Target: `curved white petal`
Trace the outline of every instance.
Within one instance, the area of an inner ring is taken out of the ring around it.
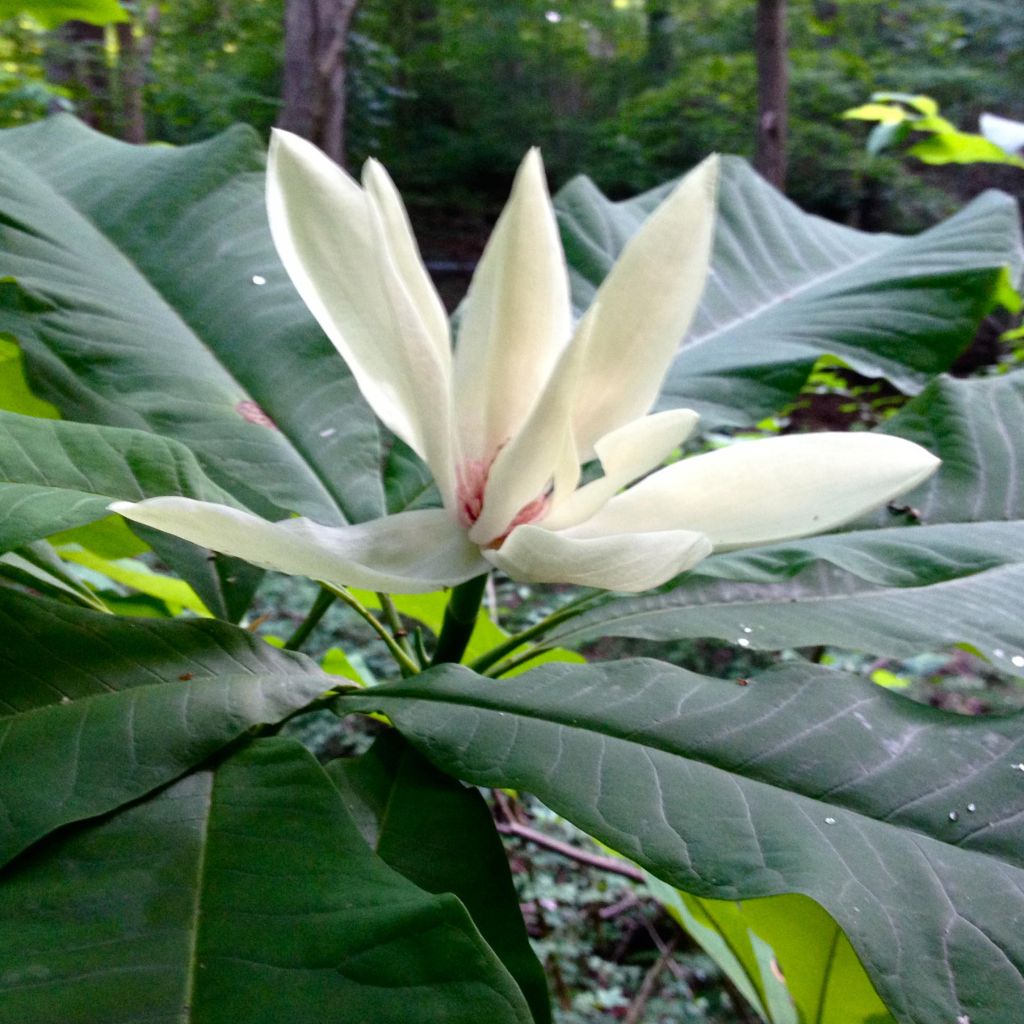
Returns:
[[[621,427],[599,439],[594,446],[605,475],[587,484],[563,500],[554,503],[550,513],[543,520],[543,525],[550,529],[561,529],[576,525],[591,517],[622,488],[660,465],[692,432],[699,418],[693,410],[675,409],[647,416]]]
[[[635,593],[657,586],[693,566],[711,553],[713,545],[702,534],[685,530],[669,530],[656,533],[629,533],[599,537],[575,537],[572,532],[553,532],[538,526],[524,525],[515,529],[500,549],[485,552],[485,557],[514,580],[535,583],[565,583]]]
[[[717,551],[755,545],[816,533],[836,527],[912,489],[933,473],[940,461],[920,446],[900,438],[868,433],[818,433],[786,436],[740,443],[667,466],[612,500],[573,532],[589,537],[628,531],[691,529],[708,535]]]
[[[454,396],[459,437],[465,459],[488,461],[519,430],[537,399],[571,333],[571,313],[567,272],[539,152],[535,148],[525,157],[516,176],[509,201],[499,219],[475,273],[463,309],[454,361]]]
[[[563,351],[526,420],[519,430],[499,452],[490,468],[480,514],[470,531],[470,538],[482,546],[506,533],[515,516],[524,506],[541,498],[549,487],[556,485],[563,491],[571,478],[574,487],[579,471],[571,429],[571,412],[577,396],[580,365],[586,351],[587,334],[583,332],[577,334]]]
[[[302,517],[273,523],[232,507],[177,497],[159,497],[137,503],[115,502],[109,507],[126,518],[277,572],[325,580],[333,584],[396,593],[423,593],[454,585],[487,571],[489,565],[443,509],[409,511],[367,522],[338,528],[322,526]]]
[[[451,344],[447,313],[425,267],[401,196],[384,167],[377,160],[369,159],[365,165],[362,176],[363,186],[375,204],[384,227],[388,247],[397,270],[426,328],[426,336],[434,345],[442,365],[450,372]]]
[[[1019,155],[1024,147],[1024,123],[984,112],[980,119],[980,131],[985,138],[1011,155]]]
[[[440,350],[447,344],[447,331],[442,339],[433,303],[423,316],[415,301],[423,281],[406,284],[412,277],[409,246],[400,240],[391,203],[382,217],[375,202],[345,172],[311,144],[289,133],[274,131],[268,161],[266,205],[276,250],[300,295],[349,366],[363,394],[383,422],[438,470],[448,459],[450,433],[447,414],[450,372]]]
[[[691,322],[704,288],[710,259],[716,205],[718,157],[710,157],[684,177],[672,194],[655,210],[625,247],[597,294],[580,328],[593,319],[588,355],[582,373],[579,404],[574,415],[574,428],[582,459],[589,458],[596,440],[648,412],[656,399],[672,359]]]

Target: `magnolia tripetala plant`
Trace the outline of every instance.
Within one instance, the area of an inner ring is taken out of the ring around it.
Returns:
[[[360,185],[309,143],[279,130],[272,141],[267,182],[267,207],[276,248],[296,288],[349,367],[369,404],[387,427],[426,461],[437,483],[443,508],[407,511],[359,524],[331,528],[301,517],[273,523],[236,508],[172,496],[110,506],[126,518],[273,570],[392,593],[427,592],[464,583],[497,567],[517,581],[576,584],[635,593],[661,584],[715,552],[791,538],[833,528],[909,490],[933,472],[939,462],[923,448],[899,438],[863,433],[794,435],[740,443],[660,467],[694,429],[698,416],[685,408],[653,412],[663,379],[693,317],[707,276],[714,226],[718,161],[711,157],[686,176],[625,248],[584,317],[574,326],[566,265],[538,151],[529,152],[473,278],[452,348],[448,319],[423,265],[400,196],[380,163],[368,161]],[[582,484],[582,468],[596,458],[601,474]]]

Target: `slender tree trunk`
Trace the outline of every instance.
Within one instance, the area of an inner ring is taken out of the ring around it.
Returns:
[[[672,30],[672,15],[670,7],[666,0],[649,0],[646,6],[647,12],[647,50],[645,62],[650,79],[656,83],[661,83],[668,77],[673,68],[674,60]]]
[[[119,50],[117,68],[119,136],[126,141],[139,144],[146,142],[146,130],[144,96],[145,80],[159,19],[159,6],[155,3],[145,11],[140,21],[141,32],[137,32],[133,22],[119,23],[116,27]]]
[[[762,176],[781,191],[785,186],[786,164],[788,77],[786,21],[786,0],[758,0],[756,20],[756,50],[758,74],[758,116],[755,166]]]
[[[109,77],[104,60],[104,28],[84,22],[72,20],[64,23],[50,34],[45,60],[47,78],[52,82],[69,90],[75,104],[75,114],[92,128],[102,129],[106,127],[105,116],[109,101]],[[56,104],[50,104],[54,113],[62,108]]]
[[[345,78],[346,68],[346,46],[352,19],[359,0],[287,0],[285,15],[285,59],[282,109],[278,121],[278,126],[294,132],[315,143],[340,164],[344,164],[346,100]]]

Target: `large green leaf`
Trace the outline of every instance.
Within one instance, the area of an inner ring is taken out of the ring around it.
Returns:
[[[379,737],[369,752],[360,758],[333,761],[326,767],[368,843],[386,863],[421,888],[434,894],[454,893],[466,907],[479,930],[519,986],[529,1004],[536,1024],[546,1024],[552,1018],[545,974],[530,946],[505,851],[485,801],[475,788],[465,786],[435,768],[393,730]]]
[[[705,424],[750,424],[780,409],[799,392],[816,360],[828,352],[867,376],[884,376],[909,394],[918,391],[932,375],[947,368],[971,338],[991,299],[1002,267],[1020,265],[1020,226],[1016,204],[1007,196],[992,192],[978,198],[954,217],[913,238],[867,234],[805,214],[765,183],[743,160],[727,157],[722,162],[719,209],[711,275],[695,321],[667,378],[662,397],[663,405],[692,407],[701,413]],[[667,192],[668,185],[619,204],[607,200],[587,178],[576,178],[555,198],[572,275],[574,301],[579,310],[587,306],[621,249]]]
[[[0,133],[0,250],[7,283],[0,284],[0,327],[22,346],[33,391],[56,405],[65,418],[148,430],[185,442],[214,481],[261,514],[300,512],[329,525],[379,515],[383,508],[376,425],[345,367],[295,293],[273,250],[263,207],[263,149],[254,132],[238,127],[206,142],[181,148],[132,146],[101,136],[68,116]]]
[[[331,687],[331,681],[301,656],[275,650],[242,630],[209,620],[122,619],[0,589],[0,627],[4,636],[0,672],[0,864],[60,825],[107,812],[170,781],[259,724],[278,722]]]
[[[258,740],[213,771],[190,775],[164,792],[101,823],[78,827],[37,849],[0,876],[0,1021],[4,1024],[112,1024],[232,1024],[242,1019],[249,1024],[363,1024],[375,1021],[529,1024],[531,1017],[517,989],[454,897],[429,895],[389,868],[366,846],[333,785],[309,753],[293,740]]]
[[[907,701],[860,679],[806,665],[780,667],[740,686],[644,659],[605,666],[548,665],[515,679],[494,683],[455,665],[341,700],[351,710],[382,711],[438,767],[476,784],[526,789],[594,836],[680,889],[721,900],[800,892],[821,904],[844,929],[887,1005],[904,1024],[945,1024],[966,1017],[974,1024],[1004,1024],[1015,1019],[1024,998],[1024,861],[1017,824],[1024,813],[1024,720],[1020,715],[999,719],[967,719]]]
[[[104,427],[21,415],[0,411],[0,551],[108,516],[107,506],[114,500],[134,500],[172,494],[230,504],[239,504],[205,475],[191,451],[179,442],[138,430]]]
[[[969,643],[1005,671],[1024,675],[1024,529],[1024,373],[968,382],[942,378],[932,384],[887,425],[886,430],[926,445],[944,460],[939,474],[905,499],[925,525],[860,530],[788,542],[712,558],[662,593],[635,598],[611,600],[552,634],[551,641],[570,645],[595,636],[616,635],[660,640],[707,635],[762,649],[825,644],[902,657],[947,645]],[[900,518],[883,510],[876,523]]]
[[[968,644],[1005,671],[1024,677],[1024,619],[1020,616],[1024,594],[1024,562],[924,587],[901,589],[856,584],[829,574],[812,574],[809,578],[782,586],[686,581],[666,594],[616,601],[585,615],[552,634],[550,642],[568,646],[595,637],[611,635],[658,640],[714,636],[753,649],[772,650],[821,644],[888,656],[906,657],[959,644]],[[839,592],[841,585],[854,592]]]

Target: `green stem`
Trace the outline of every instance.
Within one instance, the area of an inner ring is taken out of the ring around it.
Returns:
[[[285,650],[298,650],[319,623],[328,609],[336,599],[336,595],[321,587],[312,606],[304,619],[284,645]]]
[[[488,575],[486,573],[461,584],[453,589],[446,609],[442,626],[431,663],[433,665],[452,662],[459,662],[465,651],[476,622]]]
[[[402,622],[392,598],[384,592],[377,592],[376,595],[393,637],[410,658],[414,658],[414,651],[408,637],[408,633]]]
[[[585,605],[603,595],[605,591],[595,590],[580,596],[521,632],[514,634],[493,649],[470,664],[469,668],[479,673],[483,673],[493,665],[528,641],[546,632],[555,626],[582,613],[585,609]]]
[[[552,649],[548,644],[540,644],[529,649],[513,658],[491,667],[486,671],[481,673],[491,678],[497,678],[531,661]]]
[[[383,624],[345,588],[340,588],[321,580],[319,584],[357,613],[378,635],[388,648],[390,653],[401,669],[403,677],[419,674],[420,669],[416,664],[406,653]]]

